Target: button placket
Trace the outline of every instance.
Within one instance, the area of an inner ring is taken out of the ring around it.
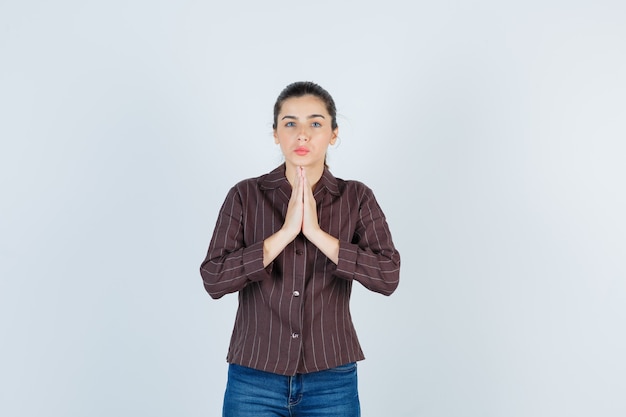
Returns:
[[[305,276],[307,268],[306,263],[308,254],[306,250],[307,244],[303,236],[299,236],[294,243],[292,255],[295,269],[291,289],[291,293],[292,301],[290,302],[293,315],[292,314],[291,332],[288,337],[290,337],[295,349],[301,349],[296,346],[300,346],[302,342],[301,333],[303,317],[302,319],[303,298],[300,291],[304,288],[305,282]],[[300,357],[301,351],[298,355]]]

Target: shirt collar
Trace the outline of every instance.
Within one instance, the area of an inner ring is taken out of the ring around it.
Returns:
[[[291,188],[291,187],[285,176],[285,165],[283,164],[273,170],[269,173],[262,177],[260,184],[260,188],[263,190],[268,190],[282,188]]]
[[[285,175],[285,164],[282,164],[266,175],[265,175],[260,184],[260,188],[264,190],[283,188],[291,193],[291,187]],[[319,181],[315,188],[315,195],[323,189],[327,189],[329,193],[336,195],[340,195],[338,180],[326,167]]]
[[[330,194],[336,195],[340,195],[339,186],[339,182],[337,178],[330,172],[328,168],[325,168],[321,177],[317,185],[316,186],[315,193],[319,192],[324,188],[326,188]]]

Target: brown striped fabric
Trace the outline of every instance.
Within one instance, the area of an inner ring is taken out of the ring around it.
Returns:
[[[346,181],[336,178],[326,169],[314,190],[320,228],[340,240],[339,261],[337,266],[301,234],[267,267],[263,268],[263,241],[282,227],[292,189],[285,176],[285,168],[283,164],[266,175],[242,181],[230,190],[220,211],[207,256],[200,268],[205,288],[214,299],[239,291],[239,305],[227,357],[228,362],[278,374],[291,375],[327,369],[364,358],[351,318],[349,303],[353,280],[373,291],[389,296],[399,284],[400,255],[394,246],[385,217],[369,188],[358,181]]]

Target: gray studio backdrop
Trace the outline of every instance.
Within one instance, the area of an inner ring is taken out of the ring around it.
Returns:
[[[353,314],[367,358],[359,367],[363,416],[491,417],[626,416],[626,195],[626,80],[626,7],[624,1],[379,1],[306,3],[290,1],[6,1],[0,5],[0,415],[8,417],[219,416],[226,375],[225,357],[236,305],[235,295],[213,302],[204,291],[198,271],[225,193],[237,181],[269,171],[282,161],[271,135],[271,115],[274,98],[288,82],[314,80],[330,90],[338,103],[341,145],[330,152],[329,163],[335,175],[368,183],[384,209],[403,260],[401,286],[389,299],[355,286]]]

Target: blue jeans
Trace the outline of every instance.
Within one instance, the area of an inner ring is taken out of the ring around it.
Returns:
[[[223,407],[223,417],[268,417],[272,416],[297,417],[319,417],[323,416],[342,417],[360,417],[360,409],[357,384],[357,363],[350,363],[331,369],[312,373],[287,376],[261,371],[234,364],[229,364],[228,378]]]

